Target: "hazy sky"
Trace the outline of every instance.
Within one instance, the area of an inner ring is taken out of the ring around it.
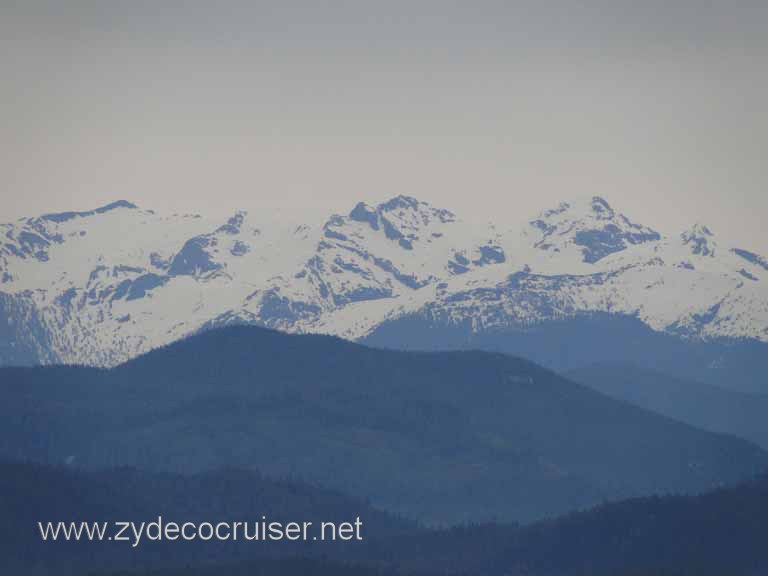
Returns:
[[[240,208],[317,221],[330,212],[346,212],[359,200],[375,202],[403,192],[471,217],[513,222],[573,196],[600,194],[634,219],[671,234],[699,220],[747,248],[768,253],[768,1],[642,0],[407,1],[260,2],[0,0],[0,222],[48,211],[90,208],[122,197],[154,210],[221,214]]]

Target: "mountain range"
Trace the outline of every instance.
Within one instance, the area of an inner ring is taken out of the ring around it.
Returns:
[[[765,390],[761,375],[768,366],[768,258],[726,242],[701,224],[670,237],[628,219],[599,196],[560,204],[533,217],[520,229],[502,223],[475,226],[448,211],[402,195],[375,206],[359,203],[348,214],[331,216],[322,224],[289,228],[270,224],[266,216],[239,212],[219,223],[197,215],[161,215],[123,200],[91,211],[49,214],[0,225],[0,363],[20,365],[64,363],[111,366],[201,330],[232,323],[252,323],[291,332],[320,332],[388,347],[426,349],[474,347],[523,354],[553,369],[570,370],[605,361],[629,361],[676,375],[746,390]]]

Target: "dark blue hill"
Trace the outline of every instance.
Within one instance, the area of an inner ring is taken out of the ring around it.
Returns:
[[[657,371],[641,368],[631,364],[610,363],[598,364],[569,372],[565,376],[604,394],[706,430],[730,434],[750,440],[764,448],[768,448],[768,395],[745,393],[670,376]]]
[[[629,363],[645,369],[658,371],[683,379],[703,382],[734,390],[768,393],[768,343],[752,339],[737,339],[719,338],[703,341],[655,331],[635,317],[618,314],[595,313],[579,315],[571,319],[542,321],[528,325],[478,330],[468,322],[454,323],[446,319],[417,314],[409,315],[382,323],[363,342],[371,346],[412,350],[449,350],[472,349],[495,351],[524,357],[560,373],[605,363]]]

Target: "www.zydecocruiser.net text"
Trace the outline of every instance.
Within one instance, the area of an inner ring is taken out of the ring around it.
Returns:
[[[256,521],[186,522],[166,521],[159,515],[156,520],[148,522],[122,521],[100,522],[38,522],[38,530],[43,541],[99,541],[126,542],[137,548],[142,541],[212,541],[343,541],[362,540],[362,520],[358,517],[350,522],[288,522],[268,521],[265,516]]]

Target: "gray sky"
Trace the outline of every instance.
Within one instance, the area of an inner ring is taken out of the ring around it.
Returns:
[[[399,1],[216,2],[0,0],[0,221],[41,212],[90,208],[122,197],[156,210],[222,214],[241,208],[317,221],[328,213],[349,210],[358,199],[375,202],[403,192],[468,216],[512,222],[573,196],[600,194],[633,218],[671,234],[699,220],[747,248],[768,253],[768,33],[768,1],[645,0]]]

